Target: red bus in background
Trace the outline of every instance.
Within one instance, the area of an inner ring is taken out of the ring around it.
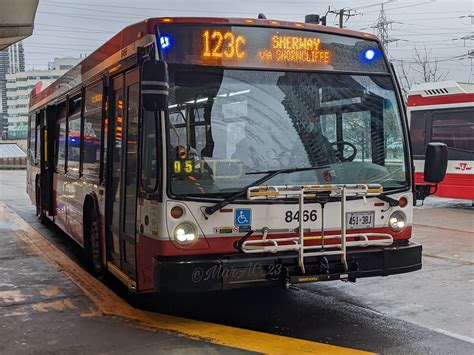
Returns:
[[[407,103],[414,162],[415,166],[415,183],[421,183],[423,179],[423,173],[426,145],[430,142],[444,142],[448,147],[448,166],[445,180],[439,185],[435,195],[441,197],[474,200],[474,84],[445,81],[446,82],[425,83],[414,86],[409,94]]]

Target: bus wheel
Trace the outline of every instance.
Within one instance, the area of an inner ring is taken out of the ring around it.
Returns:
[[[84,226],[84,243],[87,265],[90,270],[97,278],[102,279],[105,274],[105,269],[102,262],[102,254],[100,232],[100,227],[99,220],[97,214],[93,208],[91,211],[87,212],[88,215],[85,221]]]
[[[40,223],[44,224],[46,220],[46,218],[42,209],[41,194],[39,179],[39,177],[37,177],[36,182],[36,216],[37,216]]]

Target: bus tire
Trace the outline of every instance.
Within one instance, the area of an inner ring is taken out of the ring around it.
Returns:
[[[87,267],[98,279],[102,279],[105,275],[105,269],[102,258],[102,247],[100,227],[100,222],[96,207],[91,203],[86,203],[84,214],[84,222],[83,226],[84,238],[84,247]]]
[[[40,179],[39,174],[36,178],[36,186],[35,190],[36,204],[36,215],[40,223],[43,224],[46,222],[46,218],[43,211],[41,207],[42,203],[41,202],[41,194]]]

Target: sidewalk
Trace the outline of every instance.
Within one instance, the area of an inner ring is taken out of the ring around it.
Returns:
[[[366,354],[366,352],[315,342],[210,323],[156,313],[146,312],[132,307],[74,262],[65,254],[0,201],[0,353],[60,353],[75,354],[90,353],[149,354],[163,353],[184,354],[243,353],[254,352],[263,353]]]
[[[102,316],[102,312],[65,274],[36,254],[35,247],[28,242],[29,235],[25,235],[24,225],[18,225],[12,213],[0,201],[0,353],[4,354],[29,353],[63,353],[72,354],[95,353],[125,353],[130,354],[183,353],[242,353],[243,351],[167,333],[163,331],[152,331],[144,329],[118,318]]]

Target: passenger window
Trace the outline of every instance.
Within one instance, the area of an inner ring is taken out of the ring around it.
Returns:
[[[177,152],[179,147],[186,147],[188,143],[187,142],[188,138],[187,137],[186,121],[185,116],[185,112],[181,111],[177,111],[169,114],[170,123],[172,127],[170,137],[170,143],[173,149]]]
[[[65,168],[66,156],[67,136],[66,113],[66,103],[64,102],[57,106],[56,110],[57,114],[57,122],[56,126],[57,134],[56,148],[55,161],[56,171],[60,171],[64,172]]]
[[[151,192],[155,191],[157,187],[158,175],[157,139],[157,120],[156,113],[152,111],[144,111],[143,119],[142,142],[141,175],[141,182],[142,186],[146,191]]]
[[[334,114],[327,114],[325,115],[321,115],[320,118],[322,134],[332,143],[337,141],[336,119],[336,115]]]
[[[62,117],[58,123],[58,143],[57,162],[56,167],[57,165],[57,171],[60,172],[64,172],[65,170],[66,159],[67,145],[67,130],[66,117]]]
[[[357,149],[357,154],[354,161],[372,162],[372,153],[371,120],[371,115],[370,111],[360,111],[358,112],[346,112],[342,114],[342,123],[344,135],[343,140],[354,145]],[[349,155],[354,151],[348,146],[344,146],[344,157]]]
[[[31,116],[30,114],[29,131],[29,136],[30,134],[29,141],[28,157],[30,164],[30,165],[34,165],[35,148],[36,136],[36,128],[35,124],[36,124],[35,116],[33,113]]]
[[[455,149],[466,151],[474,152],[474,117],[471,112],[465,111],[467,112],[441,112],[433,115],[432,134],[432,141],[445,143],[449,147]]]
[[[100,160],[102,129],[102,106],[103,86],[102,82],[98,83],[87,88],[86,87],[84,117],[84,132],[83,155],[83,173],[87,175],[93,175],[98,176],[100,169]]]
[[[40,145],[41,137],[41,129],[39,123],[36,127],[36,146],[35,144],[36,149],[35,156],[35,160],[39,160],[41,157],[40,151],[41,143]]]
[[[69,100],[69,110],[70,114],[68,120],[68,142],[67,147],[68,155],[67,170],[71,172],[79,174],[80,164],[80,158],[81,152],[80,148],[81,136],[81,119],[80,115],[81,109],[81,97],[77,96]]]

